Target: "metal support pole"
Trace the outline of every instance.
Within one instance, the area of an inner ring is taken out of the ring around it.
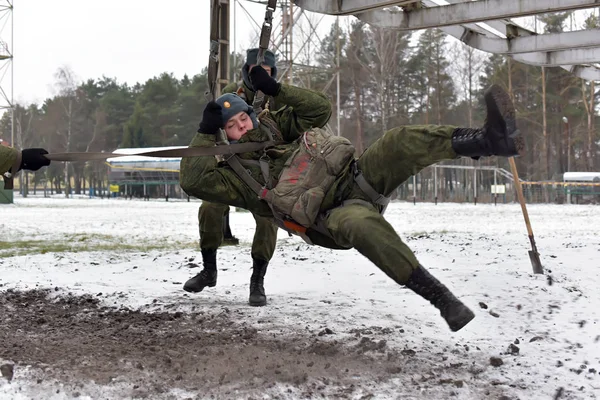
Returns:
[[[477,169],[474,169],[474,180],[473,184],[474,196],[474,205],[477,205]]]
[[[237,29],[236,31],[237,24],[236,17],[237,1],[239,0],[234,0],[233,5],[233,68],[231,68],[232,72],[232,82],[236,82],[238,78],[237,77],[238,70],[237,65]],[[189,197],[188,200],[189,202]]]
[[[496,207],[497,203],[497,194],[498,190],[497,181],[497,170],[494,170],[494,204]]]
[[[293,53],[293,37],[294,39],[293,30],[294,23],[293,18],[293,5],[294,5],[292,1],[290,1],[290,60],[289,79],[288,83],[293,85],[293,62],[294,58]]]
[[[416,179],[416,175],[413,175],[413,204],[416,205],[416,190],[417,184]]]
[[[11,46],[10,53],[11,61],[10,59],[11,67],[11,97],[10,101],[11,111],[11,141],[10,145],[15,147],[14,134],[14,125],[15,127],[14,118],[14,113],[15,109],[14,102],[14,6],[11,5]]]
[[[437,204],[438,195],[437,191],[438,187],[437,182],[437,167],[434,166],[434,201],[436,206]]]
[[[229,84],[230,64],[229,60],[230,50],[229,46],[230,40],[230,34],[229,23],[230,15],[229,0],[220,0],[219,23],[219,62],[218,66],[219,68],[217,89],[218,91],[217,96],[221,94],[223,89]]]
[[[336,57],[336,65],[337,69],[336,78],[336,93],[337,101],[336,99],[337,109],[337,136],[341,136],[340,127],[340,79],[340,45],[339,22],[339,15],[336,19],[336,37],[337,35],[336,44],[336,48],[337,52]]]
[[[571,160],[571,140],[570,129],[570,125],[571,124],[567,123],[567,171],[570,172]]]

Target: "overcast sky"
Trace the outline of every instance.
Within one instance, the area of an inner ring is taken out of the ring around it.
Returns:
[[[142,82],[163,72],[171,72],[179,79],[185,74],[194,75],[207,65],[209,40],[209,0],[71,0],[14,0],[14,100],[21,103],[40,102],[53,94],[54,73],[62,66],[69,66],[80,81],[105,75],[129,83]],[[249,35],[254,24],[238,5],[237,11],[238,33],[238,51],[250,43]],[[265,7],[243,0],[242,5],[262,24]],[[4,26],[0,38],[10,43],[10,22],[3,21],[0,27]],[[8,72],[2,81],[2,88],[10,94],[10,76]],[[6,5],[6,0],[1,0],[0,5]]]

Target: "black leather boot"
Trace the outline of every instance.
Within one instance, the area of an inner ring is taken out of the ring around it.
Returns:
[[[460,156],[478,158],[482,156],[490,156],[494,155],[507,157],[518,156],[524,147],[524,142],[516,125],[515,109],[509,95],[499,85],[492,85],[484,94],[487,112],[486,120],[482,129],[466,128],[458,128],[453,132],[452,143],[453,150]]]
[[[423,267],[421,265],[413,271],[406,285],[410,289],[427,300],[437,308],[448,324],[451,330],[455,332],[462,328],[474,318],[474,313],[451,293],[448,288],[434,277]]]
[[[267,300],[264,287],[264,276],[265,276],[268,264],[268,261],[257,259],[253,259],[253,272],[250,281],[250,289],[249,304],[252,306],[264,306],[267,304]]]
[[[201,292],[206,287],[216,287],[217,279],[216,256],[217,252],[216,250],[201,250],[203,262],[203,270],[195,276],[186,281],[183,287],[185,291],[194,293]]]

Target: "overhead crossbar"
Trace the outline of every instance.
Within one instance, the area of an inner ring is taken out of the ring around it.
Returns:
[[[373,26],[402,30],[415,30],[435,27],[456,38],[469,46],[485,52],[509,55],[518,61],[528,64],[542,66],[558,66],[581,78],[589,80],[600,80],[600,29],[592,29],[569,32],[539,34],[520,26],[510,18],[522,17],[545,13],[569,11],[600,7],[600,0],[479,0],[475,1],[457,0],[390,1],[374,0],[294,0],[297,5],[309,11],[335,15],[343,15],[352,14],[361,20]]]

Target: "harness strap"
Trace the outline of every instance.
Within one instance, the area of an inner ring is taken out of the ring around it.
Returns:
[[[241,160],[238,156],[234,154],[227,159],[226,161],[243,181],[256,193],[259,198],[264,199],[270,185],[268,163],[262,159],[258,161],[252,160]],[[362,173],[358,168],[357,163],[353,162],[351,168],[354,180],[362,191],[371,198],[371,202],[359,199],[352,199],[344,201],[338,208],[353,204],[359,204],[367,207],[380,206],[380,213],[383,214],[391,199],[378,193],[364,177]],[[300,225],[274,210],[271,204],[267,202],[273,212],[274,220],[278,226],[289,233],[295,234],[299,236],[307,243],[312,245],[312,242],[306,233],[307,228]],[[310,228],[311,229],[333,239],[327,227],[325,222],[331,210],[320,214]],[[249,171],[244,168],[243,164],[256,166],[258,164],[265,179],[265,185],[263,186],[251,176]]]
[[[238,176],[245,183],[260,197],[261,192],[265,188],[250,175],[250,171],[244,168],[238,156],[234,154],[225,160],[231,167]]]
[[[381,214],[383,214],[389,203],[391,199],[388,197],[386,197],[379,193],[369,184],[360,170],[356,162],[353,162],[351,169],[356,183],[363,192],[370,198],[373,203],[382,207]]]
[[[265,188],[270,189],[272,189],[269,166],[268,162],[264,159],[262,157],[259,161],[259,166],[265,182]]]
[[[264,142],[255,142],[237,143],[221,146],[221,145],[210,147],[192,147],[153,151],[130,154],[116,153],[92,152],[53,153],[44,155],[48,159],[54,161],[82,161],[103,160],[109,158],[132,156],[163,157],[167,158],[172,157],[190,157],[214,155],[232,155],[238,153],[242,153],[258,151],[278,144],[278,142],[272,141],[266,141]]]
[[[242,159],[240,158],[239,160],[241,165],[245,167],[251,166],[260,167],[260,162],[256,160],[250,160]]]
[[[263,64],[264,60],[264,54],[269,45],[272,28],[273,14],[275,11],[277,0],[268,0],[266,9],[265,18],[262,26],[259,44],[259,51],[257,57],[257,65],[259,66]],[[264,92],[256,91],[252,106],[255,112],[259,114],[262,109],[262,105],[264,97]]]

